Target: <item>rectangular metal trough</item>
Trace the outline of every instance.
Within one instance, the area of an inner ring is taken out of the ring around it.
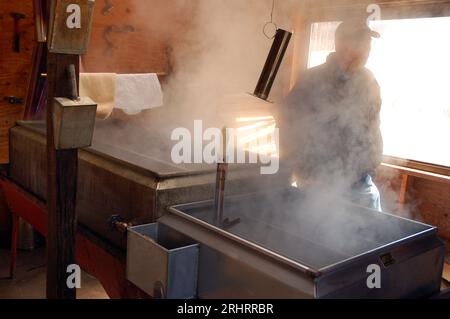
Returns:
[[[402,218],[343,203],[334,207],[325,202],[315,206],[313,214],[311,204],[297,189],[290,189],[278,194],[259,194],[230,198],[226,201],[224,217],[233,220],[238,219],[238,223],[227,229],[215,226],[213,220],[213,201],[207,201],[171,207],[168,213],[159,219],[159,223],[168,227],[176,234],[183,234],[200,244],[198,279],[198,297],[203,298],[409,298],[427,297],[439,292],[445,249],[434,227]],[[373,287],[373,270],[378,268],[380,276],[380,288]]]
[[[173,240],[173,237],[167,236],[167,227],[161,224],[155,223],[151,224],[132,227],[128,230],[127,261],[127,278],[148,294],[156,298],[183,299],[196,298],[197,282],[198,260],[199,245],[191,242],[185,236],[180,236]]]
[[[109,222],[112,216],[119,215],[123,221],[137,225],[151,223],[164,214],[167,208],[171,205],[213,198],[216,167],[212,165],[175,165],[170,160],[170,150],[161,150],[165,136],[152,136],[141,127],[114,127],[113,123],[98,122],[96,126],[92,147],[80,150],[79,155],[78,185],[76,210],[78,221],[107,243],[124,250],[127,246],[126,236],[114,230]],[[9,178],[31,193],[45,201],[46,197],[47,170],[45,122],[19,122],[17,126],[10,130],[10,153]],[[245,165],[245,170],[229,171],[229,188],[231,192],[239,193],[252,191],[251,187],[262,187],[264,178],[274,184],[273,177],[262,178],[257,167],[250,169]],[[250,183],[250,189],[247,182],[253,178],[258,178],[259,183]],[[145,145],[141,144],[143,140],[147,141]],[[114,137],[107,137],[114,132]]]

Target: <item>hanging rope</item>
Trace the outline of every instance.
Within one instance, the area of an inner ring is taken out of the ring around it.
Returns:
[[[272,0],[272,6],[270,14],[270,21],[266,23],[265,24],[263,28],[263,34],[269,39],[273,39],[275,36],[277,28],[278,29],[277,25],[273,22],[273,17],[275,6],[275,1],[277,0]],[[270,26],[274,27],[274,31],[272,36],[268,35],[268,30],[269,26]]]

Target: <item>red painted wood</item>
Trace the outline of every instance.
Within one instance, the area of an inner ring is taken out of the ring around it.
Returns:
[[[15,273],[16,264],[17,256],[17,241],[19,230],[19,216],[15,214],[14,213],[12,222],[11,243],[11,251],[10,272],[10,278],[13,278]]]
[[[46,208],[45,204],[39,202],[33,198],[27,197],[26,192],[16,185],[2,178],[0,180],[0,184],[5,194],[6,201],[12,213],[18,215],[31,225],[41,234],[47,238],[47,225]]]
[[[110,298],[116,299],[123,298],[151,298],[149,296],[133,285],[126,279],[126,262],[115,257],[80,233],[76,233],[76,260],[81,268],[99,280]],[[19,216],[32,225],[38,232],[47,238],[47,218],[46,205],[24,190],[16,184],[4,178],[0,178],[0,184],[5,194],[6,201],[15,218]]]

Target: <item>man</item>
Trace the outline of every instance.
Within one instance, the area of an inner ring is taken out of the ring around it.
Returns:
[[[280,131],[280,155],[283,163],[293,167],[302,185],[321,185],[330,192],[337,192],[354,202],[376,210],[381,211],[379,191],[371,179],[381,161],[383,145],[380,129],[380,110],[381,106],[380,89],[375,77],[365,66],[370,53],[372,37],[381,36],[369,28],[365,21],[345,21],[338,26],[335,36],[335,52],[328,56],[326,63],[306,71],[280,108],[277,120]]]

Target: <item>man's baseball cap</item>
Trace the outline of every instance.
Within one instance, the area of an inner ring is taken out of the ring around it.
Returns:
[[[366,21],[362,20],[349,20],[341,23],[336,30],[335,37],[336,40],[355,40],[367,38],[367,37],[380,38],[380,34],[377,32],[369,28]]]

